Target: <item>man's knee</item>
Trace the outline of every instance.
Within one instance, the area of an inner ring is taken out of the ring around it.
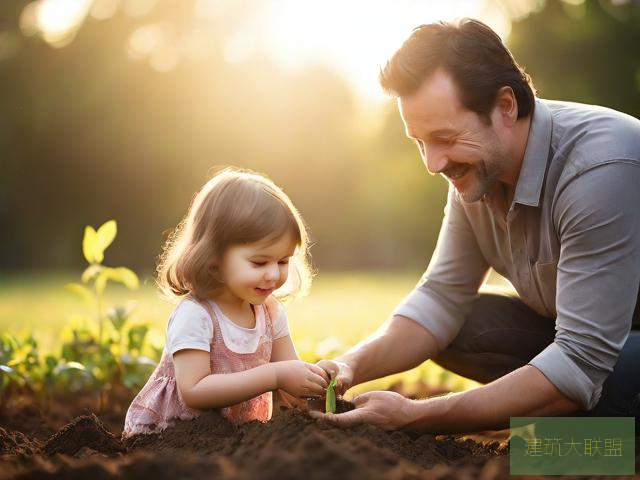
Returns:
[[[473,303],[471,310],[458,334],[447,348],[452,348],[456,350],[467,352],[477,352],[486,351],[486,346],[481,344],[479,340],[484,338],[486,333],[492,329],[492,325],[497,317],[505,315],[505,310],[511,310],[505,307],[509,305],[503,296],[493,294],[480,294]]]
[[[523,358],[533,356],[541,351],[552,342],[555,334],[555,321],[541,316],[528,307],[519,298],[494,294],[479,294],[475,300],[465,322],[458,334],[448,347],[460,351],[478,353],[495,352],[508,355],[515,355]]]
[[[553,341],[555,332],[553,320],[538,315],[517,298],[493,294],[479,294],[473,304],[470,313],[455,339],[438,355],[431,360],[447,369],[466,377],[485,383],[496,379],[524,365]]]

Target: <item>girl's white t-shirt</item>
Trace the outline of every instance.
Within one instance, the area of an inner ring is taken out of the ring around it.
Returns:
[[[172,313],[169,319],[167,329],[166,351],[171,355],[182,349],[195,349],[209,352],[213,336],[213,323],[206,309],[198,303],[188,298],[179,303]],[[266,328],[264,313],[259,313],[254,305],[256,324],[252,329],[239,326],[229,319],[214,302],[210,302],[218,321],[225,344],[231,350],[237,353],[254,353],[257,349],[260,338],[264,333]],[[286,311],[282,305],[278,304],[276,319],[272,319],[274,326],[274,339],[289,335]]]

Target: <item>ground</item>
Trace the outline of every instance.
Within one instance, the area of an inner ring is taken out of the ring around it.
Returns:
[[[487,480],[509,477],[508,443],[503,437],[477,436],[472,439],[462,436],[437,436],[415,432],[388,432],[369,426],[341,429],[311,418],[302,410],[276,406],[273,419],[265,424],[255,422],[239,427],[230,424],[215,411],[205,412],[197,420],[180,422],[158,435],[137,436],[123,441],[120,437],[125,409],[105,411],[98,415],[87,413],[65,421],[82,404],[82,400],[68,398],[67,402],[50,405],[47,415],[33,405],[17,406],[0,413],[0,479],[87,479],[154,478],[154,480],[184,478],[261,479],[428,479],[453,479],[480,478]],[[349,404],[343,401],[342,408],[349,408]]]

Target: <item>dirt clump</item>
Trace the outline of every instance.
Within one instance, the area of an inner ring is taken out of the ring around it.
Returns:
[[[124,451],[122,444],[112,433],[107,430],[99,419],[93,414],[78,417],[60,430],[47,441],[41,450],[43,454],[50,456],[56,454],[74,455],[81,450],[87,448],[108,455],[113,455]]]
[[[17,431],[11,431],[0,427],[0,461],[4,455],[15,455],[22,456],[35,454],[39,449],[40,447],[37,441],[32,440],[22,433]]]

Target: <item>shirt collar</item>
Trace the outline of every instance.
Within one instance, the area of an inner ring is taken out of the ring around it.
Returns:
[[[552,129],[551,113],[542,100],[536,98],[534,110],[524,157],[512,202],[535,207],[539,206],[541,194],[547,167],[550,156],[550,149]]]

